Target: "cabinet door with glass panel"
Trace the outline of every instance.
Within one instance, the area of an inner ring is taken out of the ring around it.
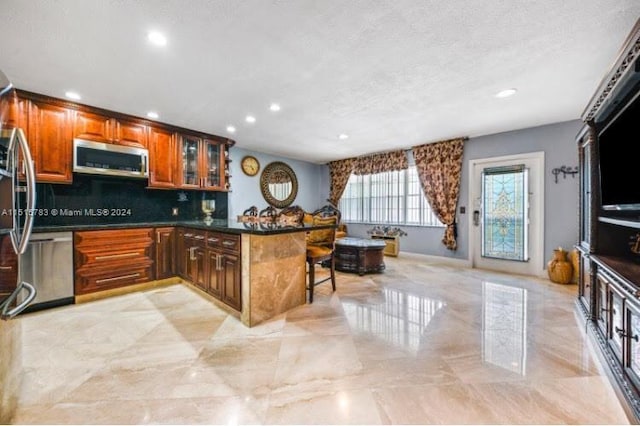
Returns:
[[[595,163],[594,157],[594,135],[589,127],[585,126],[578,135],[579,164],[580,184],[580,218],[579,227],[580,239],[579,243],[587,252],[591,251],[591,240],[593,228],[593,219],[595,215],[593,198],[595,181],[592,168]]]
[[[225,188],[225,178],[224,145],[213,140],[203,138],[202,143],[203,157],[201,173],[202,177],[202,188],[220,190]]]
[[[621,337],[626,340],[625,351],[625,359],[624,363],[626,372],[633,382],[636,387],[640,388],[640,302],[636,299],[628,299],[625,305],[625,327]]]
[[[181,135],[179,147],[179,187],[187,189],[220,190],[225,189],[224,144],[213,140],[187,135]]]

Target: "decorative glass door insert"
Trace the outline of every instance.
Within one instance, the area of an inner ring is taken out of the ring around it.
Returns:
[[[482,196],[481,201],[482,209],[481,256],[485,257],[526,262],[529,258],[528,253],[528,170],[523,164],[505,167],[485,168],[482,172]]]
[[[195,138],[190,138],[184,137],[182,141],[181,151],[182,161],[182,185],[188,185],[199,186],[198,176],[199,164],[199,140]]]
[[[221,163],[221,145],[209,140],[204,141],[205,150],[206,172],[205,186],[210,187],[221,187],[221,184],[219,168]]]

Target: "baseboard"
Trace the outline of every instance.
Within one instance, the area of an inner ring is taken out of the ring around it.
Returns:
[[[159,287],[182,283],[182,279],[176,276],[164,279],[151,281],[144,283],[136,284],[124,287],[117,288],[95,292],[87,294],[75,296],[75,302],[76,304],[89,302],[102,299],[151,289]]]
[[[436,263],[445,264],[457,267],[471,268],[471,262],[466,259],[461,259],[439,256],[429,255],[418,253],[408,252],[404,251],[400,251],[397,258],[414,260],[419,261],[426,261]]]

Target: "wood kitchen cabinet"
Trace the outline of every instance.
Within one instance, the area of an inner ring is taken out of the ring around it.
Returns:
[[[149,163],[150,167],[149,176],[149,187],[154,188],[159,188],[172,189],[176,188],[176,141],[176,133],[170,130],[158,127],[151,126],[149,129]]]
[[[225,143],[190,135],[180,134],[179,139],[178,162],[178,187],[186,189],[215,190],[218,191],[226,189],[226,178],[227,171],[225,157]]]
[[[155,246],[156,250],[155,257],[155,279],[162,279],[171,277],[175,275],[175,259],[176,233],[175,228],[171,227],[155,228]]]
[[[209,293],[223,301],[226,304],[237,310],[241,310],[241,298],[240,291],[241,276],[239,251],[240,249],[240,241],[239,236],[221,233],[209,232],[207,239],[208,279],[209,281],[208,285]]]
[[[148,120],[22,90],[17,90],[14,98],[4,98],[2,107],[9,110],[4,127],[20,127],[25,131],[33,156],[37,181],[45,183],[73,183],[73,138],[113,144],[149,149],[149,188],[170,189],[191,189],[217,191],[226,191],[230,189],[228,148],[234,145],[234,141],[214,135],[194,132],[167,124],[152,122]]]
[[[2,97],[0,100],[0,108],[9,112],[5,115],[5,120],[2,124],[1,128],[22,128],[26,133],[27,129],[27,123],[28,103],[25,99],[21,99],[16,95],[9,97]]]
[[[189,279],[186,273],[186,268],[187,250],[188,246],[184,236],[187,231],[183,228],[180,227],[176,229],[176,237],[175,246],[176,250],[175,257],[175,271],[178,276],[184,279]]]
[[[18,258],[14,250],[11,242],[10,235],[6,234],[4,235],[0,235],[0,295],[7,295],[11,293],[15,290],[17,284],[18,262]]]
[[[184,234],[185,262],[185,278],[201,289],[207,292],[206,265],[206,250],[205,245],[206,231],[187,230]]]
[[[7,127],[19,127],[25,132],[34,164],[34,169],[37,183],[72,183],[72,111],[65,107],[41,100],[33,100],[22,98],[17,95],[10,100]]]
[[[148,135],[147,126],[141,122],[131,121],[124,119],[118,119],[98,113],[81,110],[75,112],[73,130],[73,138],[131,146],[141,148],[147,148],[148,144]]]
[[[181,227],[177,232],[178,241],[177,243],[178,259],[177,263],[178,273],[181,277],[212,296],[220,300],[229,306],[237,310],[241,310],[241,279],[240,256],[240,239],[238,235],[216,232],[209,232]]]
[[[241,265],[239,255],[224,252],[221,261],[221,269],[224,280],[223,281],[223,290],[222,301],[236,310],[241,311],[242,307],[241,302]]]
[[[72,111],[63,107],[39,101],[30,101],[28,111],[28,127],[27,138],[31,150],[37,182],[48,183],[72,183],[73,176],[72,171]]]
[[[137,228],[135,229],[123,229],[92,231],[80,231],[74,232],[74,258],[75,280],[75,294],[80,295],[135,284],[147,282],[154,279],[153,228]]]

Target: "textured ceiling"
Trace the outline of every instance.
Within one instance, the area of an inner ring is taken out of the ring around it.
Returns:
[[[478,136],[578,118],[640,14],[639,0],[262,0],[117,0],[0,0],[0,67],[19,88],[61,98],[71,88],[83,95],[82,102],[143,117],[150,110],[159,111],[160,121],[225,136],[227,125],[235,125],[237,147],[321,163],[331,160],[462,136]],[[150,45],[145,36],[152,28],[164,32],[169,40],[165,49]],[[519,90],[515,96],[501,100],[492,96],[501,89],[513,87]],[[279,102],[283,109],[276,114],[268,109],[270,102]],[[256,116],[255,124],[244,123],[247,113]],[[346,140],[337,139],[342,132],[351,136]]]

